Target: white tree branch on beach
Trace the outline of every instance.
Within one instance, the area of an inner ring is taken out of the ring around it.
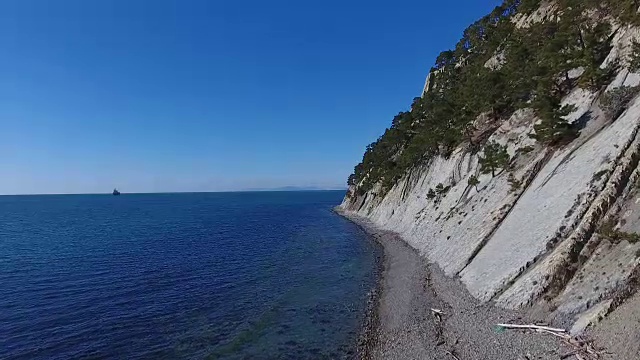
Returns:
[[[596,350],[592,344],[587,341],[572,337],[565,329],[555,328],[544,326],[529,324],[531,325],[509,324],[497,324],[497,326],[507,329],[517,329],[532,330],[536,332],[551,334],[562,339],[564,343],[572,347],[576,350],[572,355],[576,357],[579,360],[585,360],[588,358],[593,358],[598,359],[600,354]]]
[[[460,360],[454,353],[448,350],[446,350],[444,351],[456,360]]]
[[[544,330],[555,333],[566,333],[566,329],[555,328],[530,324],[530,325],[508,324],[498,324],[496,325],[503,328],[520,329],[540,330]]]

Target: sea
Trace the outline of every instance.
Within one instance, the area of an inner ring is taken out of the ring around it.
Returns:
[[[368,297],[376,282],[380,251],[361,229],[332,211],[344,195],[344,191],[316,191],[312,192],[263,192],[91,195],[0,196],[0,359],[352,359],[365,316]]]

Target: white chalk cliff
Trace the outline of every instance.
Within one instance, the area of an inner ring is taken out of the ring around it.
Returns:
[[[605,222],[613,220],[616,228],[629,233],[640,233],[640,193],[638,186],[640,175],[640,97],[634,98],[616,119],[608,119],[601,109],[600,99],[605,92],[621,86],[638,86],[640,75],[629,71],[627,64],[633,41],[640,41],[640,30],[630,25],[615,25],[612,30],[612,49],[602,68],[615,60],[622,64],[615,78],[606,89],[596,92],[575,87],[562,102],[575,105],[576,110],[567,117],[568,121],[583,124],[578,138],[561,148],[545,147],[530,137],[537,119],[532,109],[519,109],[490,135],[490,139],[507,146],[511,158],[511,169],[493,176],[479,172],[479,155],[462,144],[448,157],[435,157],[425,165],[412,169],[387,192],[382,193],[379,185],[359,196],[352,186],[340,207],[345,211],[366,217],[382,228],[396,232],[430,261],[437,264],[450,276],[458,276],[475,297],[507,308],[544,307],[555,317],[570,320],[576,333],[613,310],[632,294],[640,271],[640,244],[626,240],[613,241],[601,235],[599,230]],[[553,15],[553,4],[547,4],[526,18],[516,16],[514,20],[520,28]],[[428,192],[439,184],[450,186],[450,190],[434,199],[427,198]],[[501,66],[502,56],[498,53],[486,66],[493,69]],[[470,176],[476,176],[481,183],[475,187],[468,183]],[[582,69],[574,69],[571,76],[579,76]],[[515,179],[521,186],[512,186]]]

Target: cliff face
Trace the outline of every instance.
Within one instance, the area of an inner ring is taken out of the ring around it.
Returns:
[[[601,68],[615,62],[622,64],[616,71],[615,79],[600,90],[588,90],[575,86],[561,102],[576,105],[565,119],[580,129],[580,136],[564,146],[545,146],[530,137],[538,120],[534,110],[525,108],[516,111],[489,133],[489,140],[506,146],[511,158],[509,168],[494,175],[480,173],[479,158],[483,155],[463,143],[447,156],[435,156],[424,164],[412,168],[386,192],[380,183],[362,194],[353,184],[340,207],[344,210],[366,217],[382,228],[397,232],[424,256],[441,267],[450,276],[458,276],[474,296],[484,301],[494,301],[505,308],[543,307],[557,319],[569,319],[576,332],[614,309],[634,292],[640,269],[640,244],[634,234],[640,232],[640,193],[638,189],[640,150],[640,97],[635,96],[615,119],[602,112],[602,102],[604,95],[622,86],[640,85],[640,75],[630,71],[627,65],[633,42],[640,41],[640,30],[632,25],[619,25],[614,22],[611,33],[611,49]],[[520,28],[554,16],[554,5],[549,1],[527,17],[513,17]],[[487,66],[493,68],[501,66],[502,58],[498,52]],[[568,73],[573,77],[579,77],[584,69],[576,68]],[[474,175],[480,183],[474,187],[468,180]],[[483,118],[478,116],[476,128],[482,127]],[[442,190],[433,195],[439,185]]]

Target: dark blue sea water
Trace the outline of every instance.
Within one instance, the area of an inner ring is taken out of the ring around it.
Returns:
[[[0,359],[139,359],[270,358],[347,358],[352,355],[363,318],[367,294],[375,284],[377,251],[360,228],[332,213],[331,208],[340,202],[343,192],[273,192],[265,193],[156,194],[124,195],[14,196],[0,197]]]

